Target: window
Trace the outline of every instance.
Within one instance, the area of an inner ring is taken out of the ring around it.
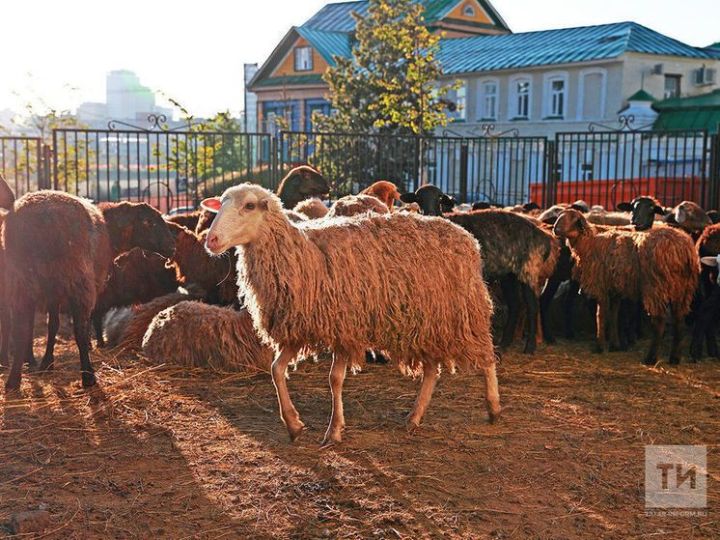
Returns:
[[[519,78],[511,80],[511,96],[509,101],[510,105],[509,110],[509,115],[511,119],[528,119],[530,116],[531,90],[531,83],[529,78]]]
[[[474,17],[475,15],[475,10],[473,6],[469,3],[464,6],[463,11],[463,15],[467,17]]]
[[[681,75],[665,75],[664,80],[664,97],[665,99],[669,98],[680,97],[681,93]]]
[[[543,112],[543,117],[549,119],[563,119],[567,114],[567,109],[568,99],[567,95],[568,83],[568,74],[564,72],[545,74],[544,81]]]
[[[312,47],[299,47],[295,49],[295,71],[311,71],[313,68],[313,62]]]
[[[466,106],[467,86],[464,81],[461,86],[454,92],[454,100],[456,108],[452,116],[456,121],[464,121],[466,118]]]
[[[577,119],[594,120],[599,120],[604,118],[605,114],[606,90],[606,71],[598,68],[592,68],[587,70],[582,71],[579,78]]]
[[[498,83],[495,81],[484,81],[480,87],[480,102],[478,108],[478,115],[481,120],[497,120],[498,98]]]

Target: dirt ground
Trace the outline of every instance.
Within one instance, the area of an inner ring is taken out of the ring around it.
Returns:
[[[512,351],[504,356],[498,373],[504,416],[496,426],[487,424],[482,377],[475,375],[442,376],[421,430],[410,436],[403,426],[419,383],[402,377],[388,366],[372,365],[346,382],[345,399],[347,427],[343,445],[322,451],[319,446],[330,412],[327,362],[302,364],[290,377],[290,390],[309,429],[297,443],[291,444],[278,417],[274,391],[269,375],[235,375],[198,371],[189,373],[139,360],[93,352],[100,385],[89,392],[81,389],[74,344],[61,338],[55,373],[24,375],[22,393],[0,397],[0,523],[7,523],[13,513],[41,508],[49,511],[53,523],[39,538],[83,539],[88,538],[479,538],[502,539],[631,538],[670,539],[720,538],[719,442],[720,438],[720,363],[708,361],[695,365],[644,367],[639,362],[641,352],[591,355],[588,342],[541,348],[533,358]],[[695,517],[647,516],[644,510],[644,446],[648,444],[702,444],[708,446],[708,513]],[[36,354],[39,358],[43,339],[36,339]],[[11,537],[6,526],[0,537]]]

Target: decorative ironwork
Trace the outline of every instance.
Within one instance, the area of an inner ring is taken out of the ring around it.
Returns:
[[[445,137],[449,135],[465,138],[470,138],[478,136],[485,138],[497,138],[509,136],[515,138],[519,137],[519,131],[517,128],[513,128],[500,132],[495,132],[497,126],[493,123],[485,123],[487,124],[482,124],[478,127],[475,127],[464,133],[459,132],[446,128],[442,131],[442,136]]]
[[[109,120],[107,126],[110,131],[116,131],[128,128],[135,131],[148,132],[154,132],[163,131],[167,132],[182,131],[191,131],[194,126],[203,126],[206,120],[195,120],[191,117],[187,119],[184,123],[174,127],[169,127],[167,123],[168,122],[167,115],[160,113],[152,113],[147,116],[148,127],[143,127],[120,120]]]
[[[644,131],[652,127],[652,124],[648,124],[641,126],[636,126],[634,125],[636,118],[632,113],[628,115],[618,115],[618,127],[612,127],[601,123],[591,122],[588,125],[588,131],[594,133],[597,129],[601,129],[612,132],[633,132]]]

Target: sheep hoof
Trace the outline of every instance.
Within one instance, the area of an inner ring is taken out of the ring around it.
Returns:
[[[593,346],[592,352],[596,354],[602,354],[604,351],[604,347],[601,345],[597,343]]]
[[[86,388],[94,386],[97,383],[94,373],[90,372],[82,372],[82,386]]]
[[[643,361],[643,364],[647,366],[654,366],[657,362],[658,361],[654,358],[650,357],[646,357]]]
[[[419,422],[415,420],[408,418],[407,422],[406,423],[406,429],[409,434],[413,434],[417,432],[420,426]]]
[[[324,449],[325,448],[329,448],[341,444],[342,438],[340,434],[326,434],[321,443],[320,447]]]
[[[669,360],[668,359],[670,365],[679,365],[681,360],[680,361],[680,357],[670,357]]]
[[[36,371],[41,372],[52,371],[54,368],[54,358],[50,358],[44,357]]]
[[[297,426],[292,426],[288,425],[287,428],[288,432],[291,442],[295,442],[299,438],[303,432],[305,426],[303,422],[298,422]]]

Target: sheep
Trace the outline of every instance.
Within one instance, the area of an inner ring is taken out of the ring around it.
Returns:
[[[523,296],[528,306],[528,330],[523,352],[531,355],[536,349],[537,319],[540,292],[559,255],[559,245],[550,234],[522,215],[502,210],[478,210],[467,213],[456,213],[444,214],[448,220],[462,227],[475,236],[481,247],[484,275],[487,280],[499,280],[503,291],[503,297],[509,308],[509,313],[503,332],[501,347],[508,347],[512,340],[518,316],[517,285],[519,280]],[[414,193],[403,194],[402,199],[405,203],[418,202],[425,215],[441,215],[441,203],[446,196],[435,186],[427,185],[420,188]]]
[[[685,233],[666,227],[640,232],[618,230],[598,231],[577,210],[569,209],[562,213],[554,227],[555,234],[569,241],[579,273],[579,279],[583,290],[598,301],[598,316],[596,350],[601,351],[605,343],[605,325],[608,314],[613,321],[617,316],[618,297],[641,301],[644,309],[651,318],[653,326],[653,339],[644,360],[645,365],[654,365],[657,360],[657,350],[664,331],[666,309],[671,308],[673,319],[673,340],[669,360],[671,364],[679,363],[679,350],[682,337],[682,321],[689,311],[697,283],[699,268],[699,260],[691,240]],[[617,341],[616,326],[611,327],[611,341]]]
[[[13,363],[5,385],[8,390],[18,389],[21,381],[21,368],[29,346],[32,342],[32,323],[36,306],[48,308],[49,326],[46,354],[40,366],[41,370],[52,369],[54,341],[59,321],[58,315],[61,308],[69,310],[73,317],[74,335],[79,350],[83,387],[93,386],[96,382],[89,355],[90,341],[90,316],[99,294],[103,290],[114,255],[136,246],[170,255],[174,249],[174,240],[160,213],[145,204],[116,203],[94,206],[88,201],[62,192],[42,191],[27,194],[15,201],[11,190],[3,180],[0,184],[0,190],[4,195],[0,203],[7,212],[3,233],[6,252],[6,284],[13,316]]]
[[[692,342],[690,350],[692,361],[697,361],[702,357],[703,349],[703,339],[707,340],[708,356],[719,357],[715,335],[717,318],[720,307],[720,287],[717,282],[717,263],[717,257],[720,253],[720,224],[715,224],[705,228],[696,244],[696,249],[702,261],[702,268],[700,284],[698,291],[698,303],[693,330]]]
[[[396,185],[389,181],[381,180],[372,184],[367,188],[360,192],[360,194],[374,196],[387,206],[388,210],[392,211],[394,206],[395,201],[399,200],[401,195]]]
[[[273,350],[261,343],[255,331],[252,320],[247,310],[237,311],[223,307],[212,306],[196,301],[183,301],[158,313],[151,322],[142,340],[142,352],[154,361],[169,364],[175,364],[190,368],[201,367],[209,367],[226,371],[260,371],[269,372],[273,357]],[[214,340],[208,340],[206,336],[214,336]]]
[[[323,176],[315,169],[307,165],[303,165],[291,169],[287,175],[283,178],[278,187],[276,192],[282,203],[285,209],[292,209],[300,202],[308,198],[322,196],[329,194],[329,185]]]
[[[592,211],[585,214],[585,216],[588,222],[596,225],[615,226],[627,226],[631,224],[631,214],[624,212],[610,212],[604,210],[600,211]]]
[[[278,352],[271,369],[283,419],[292,441],[298,438],[304,426],[290,398],[285,379],[288,365],[300,354],[312,354],[328,349],[334,353],[330,377],[333,400],[332,416],[322,444],[340,444],[343,425],[342,388],[347,366],[353,368],[362,363],[364,350],[386,350],[404,372],[423,376],[422,386],[408,421],[409,430],[417,429],[427,407],[441,367],[448,370],[474,368],[483,369],[487,388],[486,403],[491,422],[499,418],[500,406],[490,325],[493,306],[482,276],[482,262],[477,242],[467,233],[446,220],[401,214],[369,215],[291,224],[282,212],[279,198],[259,186],[245,184],[228,189],[221,199],[205,199],[202,206],[219,211],[205,243],[208,250],[217,255],[237,245],[239,282],[245,293],[245,303],[261,338]]]
[[[110,310],[104,319],[104,324],[106,331],[107,342],[110,347],[126,350],[140,350],[143,338],[149,326],[156,315],[162,311],[181,302],[201,299],[205,292],[201,289],[192,287],[186,290],[181,289],[177,292],[158,297],[146,303]]]
[[[236,257],[233,251],[222,258],[210,257],[204,247],[204,241],[209,231],[196,234],[183,228],[175,229],[176,237],[176,249],[170,263],[176,272],[176,279],[179,284],[185,287],[195,284],[205,291],[205,301],[212,304],[231,305],[237,302],[238,298],[237,276],[235,268],[236,264]]]
[[[326,217],[331,218],[341,216],[348,217],[364,213],[371,212],[379,214],[388,214],[389,211],[386,205],[374,196],[359,194],[357,195],[348,195],[337,200],[331,207]]]
[[[198,210],[191,212],[187,212],[165,217],[166,221],[169,223],[173,223],[184,227],[190,230],[195,230],[201,217],[203,214],[203,210]]]
[[[328,208],[319,198],[311,198],[300,202],[292,209],[297,213],[303,215],[309,219],[318,219],[324,217],[328,212]]]
[[[115,258],[105,288],[98,297],[93,313],[92,318],[99,347],[104,347],[105,343],[103,335],[103,318],[110,308],[124,306],[148,301],[156,297],[164,295],[176,290],[178,285],[174,269],[167,266],[168,259],[156,253],[146,251],[140,248],[134,248]]]
[[[195,233],[199,234],[208,229],[211,225],[216,215],[203,209],[201,209],[197,224],[193,229]]]

